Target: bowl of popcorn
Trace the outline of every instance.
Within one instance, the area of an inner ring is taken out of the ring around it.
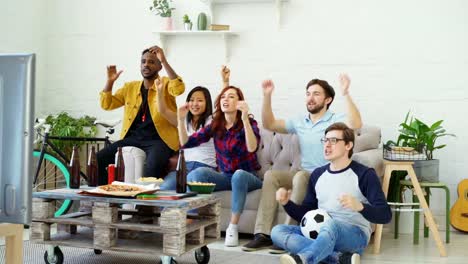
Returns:
[[[191,191],[196,192],[200,194],[211,194],[214,190],[216,186],[216,184],[215,183],[199,182],[188,182],[187,184]]]
[[[165,181],[161,178],[151,177],[142,177],[136,180],[136,182],[137,184],[142,185],[153,185],[155,187],[160,185]]]

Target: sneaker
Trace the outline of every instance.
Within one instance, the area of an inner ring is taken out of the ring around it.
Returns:
[[[286,250],[278,246],[274,245],[273,245],[268,249],[270,250],[268,250],[270,254],[282,254],[286,253]]]
[[[242,250],[245,251],[249,252],[267,248],[273,245],[272,241],[270,237],[266,235],[261,233],[258,233],[254,235],[254,239],[246,244],[242,246]]]
[[[339,257],[339,264],[359,264],[360,262],[360,255],[356,253],[352,253],[346,252],[344,253],[342,253]]]
[[[226,229],[225,246],[230,247],[235,247],[239,245],[238,238],[238,232],[236,228],[229,227]]]
[[[303,264],[303,263],[299,256],[295,254],[285,254],[280,257],[280,264]]]

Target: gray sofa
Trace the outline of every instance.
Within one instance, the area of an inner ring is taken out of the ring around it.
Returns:
[[[300,167],[300,153],[298,139],[295,135],[273,133],[261,128],[261,140],[257,155],[262,168],[257,174],[262,178],[267,170],[275,170],[298,171]],[[381,136],[381,132],[380,128],[373,126],[365,126],[356,133],[356,140],[354,150],[353,159],[375,169],[380,178],[383,176],[383,167],[382,150],[378,148],[380,143]],[[143,166],[146,155],[142,150],[135,147],[124,147],[123,152],[125,167],[125,181],[132,183],[137,179],[143,176]],[[244,233],[253,233],[261,193],[261,189],[248,193],[244,210],[239,223],[239,232]],[[231,191],[215,192],[215,195],[221,198],[222,203],[221,228],[224,232],[229,222],[231,213]],[[280,205],[278,212],[275,218],[275,223],[283,223],[285,219],[285,212]],[[174,169],[176,161],[174,158],[172,166]]]
[[[257,153],[259,161],[262,167],[258,174],[262,178],[267,170],[275,170],[298,171],[300,167],[300,154],[298,138],[294,135],[273,133],[261,128],[261,141]],[[373,126],[365,126],[356,132],[356,140],[352,159],[364,164],[375,169],[380,178],[383,176],[383,166],[382,151],[379,147],[381,136],[381,132],[380,128]],[[245,207],[238,226],[240,233],[253,233],[254,231],[256,217],[261,194],[261,190],[256,190],[249,193],[247,197]],[[215,195],[221,198],[221,205],[222,209],[221,218],[221,228],[224,232],[229,222],[231,211],[231,191],[215,192]],[[283,223],[286,215],[282,207],[280,205],[278,212],[275,218],[275,223]]]

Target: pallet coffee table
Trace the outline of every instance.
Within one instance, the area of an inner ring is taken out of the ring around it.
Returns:
[[[59,189],[33,193],[33,206],[31,230],[31,240],[35,243],[48,244],[49,248],[44,255],[45,263],[63,263],[64,256],[58,246],[65,246],[94,249],[95,254],[99,254],[104,250],[135,252],[161,255],[163,264],[177,263],[173,258],[195,249],[195,256],[197,263],[208,263],[210,253],[206,245],[220,238],[220,200],[212,195],[199,195],[178,200],[140,200],[132,198],[93,196],[76,194],[80,191],[89,187],[83,187],[79,189]],[[65,199],[79,201],[81,206],[79,211],[60,216],[54,218],[53,201]],[[57,233],[51,233],[51,228],[53,224],[57,224]],[[125,203],[129,207],[136,208],[126,210],[121,208]],[[192,209],[197,209],[194,214]],[[129,238],[128,234],[134,235]],[[122,237],[127,234],[126,238]]]

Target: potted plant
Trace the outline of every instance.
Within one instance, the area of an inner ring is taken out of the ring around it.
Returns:
[[[95,117],[91,117],[86,115],[82,117],[76,118],[70,116],[67,112],[62,112],[57,115],[50,115],[46,117],[46,124],[51,125],[50,134],[51,136],[74,137],[94,137],[97,132],[96,126],[94,125]],[[73,145],[81,146],[87,142],[82,141],[78,142],[72,141],[67,141],[53,140],[53,143],[69,157],[71,156]]]
[[[193,25],[188,15],[186,13],[183,17],[183,21],[185,30],[187,31],[191,31],[192,29],[192,25]]]
[[[172,11],[176,9],[171,7],[170,6],[169,2],[172,2],[172,0],[153,0],[152,2],[152,6],[150,6],[150,11],[155,11],[157,15],[161,16],[164,20],[164,30],[171,30],[173,29],[172,16]]]
[[[409,159],[412,160],[411,157],[415,157],[413,166],[416,174],[421,181],[438,182],[439,180],[439,160],[434,159],[433,152],[446,146],[447,145],[436,145],[437,139],[446,136],[456,136],[453,134],[446,133],[446,130],[441,125],[444,120],[440,120],[430,125],[428,125],[416,118],[410,117],[410,113],[408,112],[403,123],[400,124],[400,128],[399,130],[400,134],[396,143],[390,141],[386,144],[404,147],[408,154]]]

